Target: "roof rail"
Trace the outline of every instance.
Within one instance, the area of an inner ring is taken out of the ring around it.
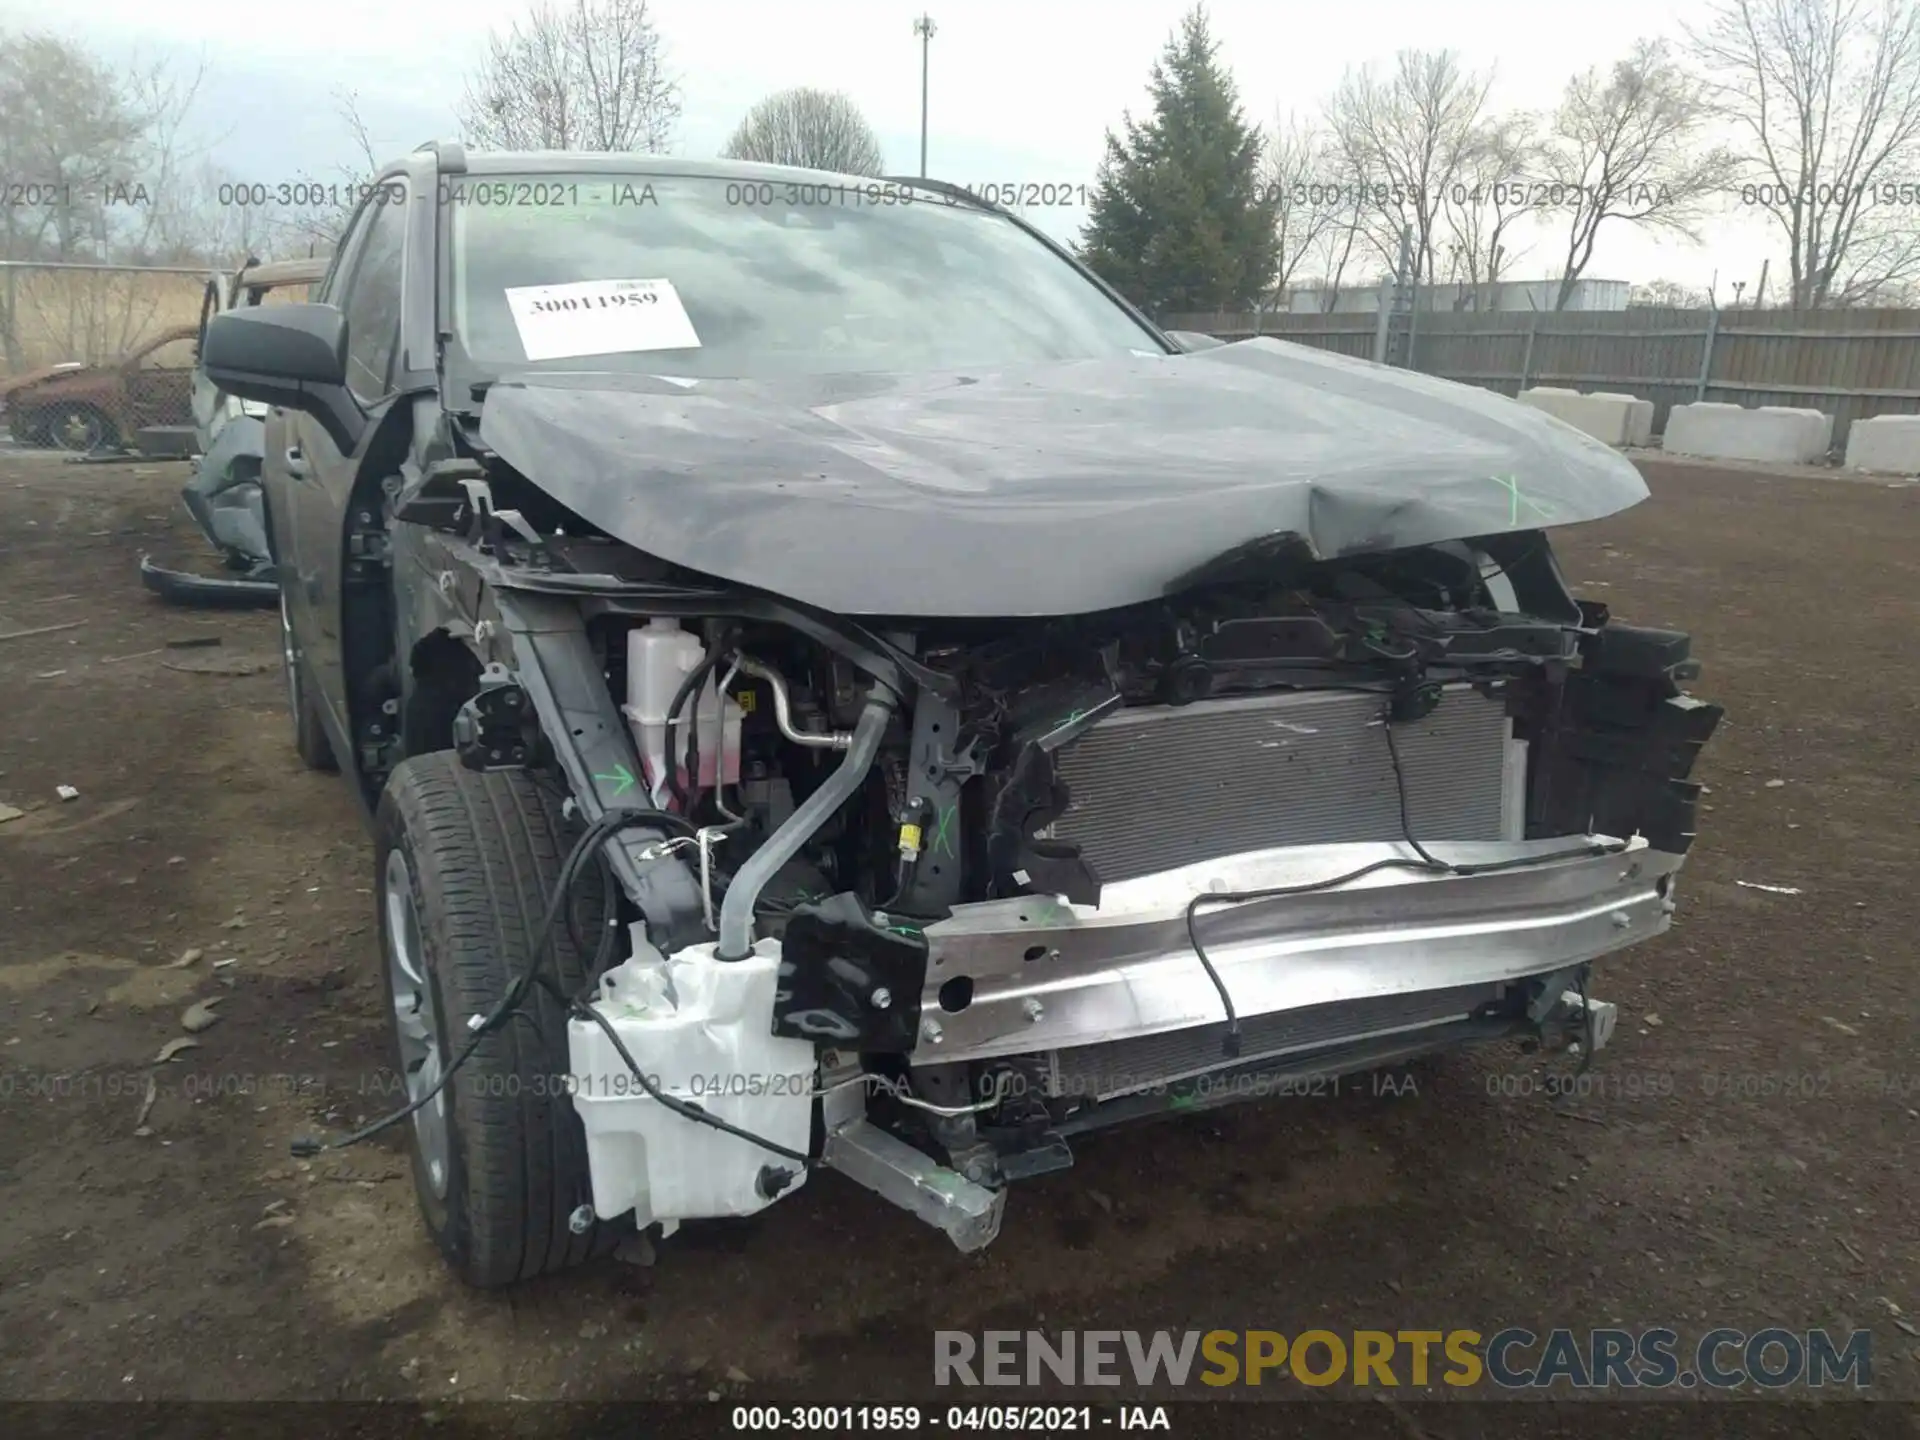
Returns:
[[[434,155],[438,169],[445,173],[464,174],[467,170],[464,146],[460,142],[429,140],[415,147],[414,154],[431,151]]]

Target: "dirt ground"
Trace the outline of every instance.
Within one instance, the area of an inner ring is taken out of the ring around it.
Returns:
[[[141,591],[134,566],[143,548],[196,548],[176,499],[181,464],[88,466],[0,450],[0,799],[27,813],[0,823],[0,1399],[919,1398],[929,1395],[933,1328],[1475,1328],[1627,1325],[1872,1328],[1874,1395],[1920,1399],[1920,1247],[1913,1174],[1920,1143],[1916,722],[1920,709],[1920,487],[1645,461],[1652,501],[1557,540],[1576,590],[1636,620],[1691,629],[1707,669],[1695,689],[1728,709],[1699,775],[1711,788],[1672,934],[1603,967],[1595,991],[1623,1006],[1619,1035],[1563,1115],[1544,1092],[1559,1064],[1502,1047],[1416,1070],[1417,1093],[1293,1100],[1111,1133],[1079,1143],[1075,1168],[1016,1188],[1000,1241],[975,1258],[829,1172],[752,1222],[688,1227],[649,1266],[617,1261],[503,1294],[473,1294],[449,1279],[421,1229],[397,1138],[299,1163],[288,1141],[381,1114],[394,1094],[376,968],[369,846],[344,783],[302,771],[291,747],[271,616],[170,611]],[[189,1003],[210,998],[221,1018],[182,1054],[154,1064]],[[1427,1417],[1410,1434],[1467,1434]]]

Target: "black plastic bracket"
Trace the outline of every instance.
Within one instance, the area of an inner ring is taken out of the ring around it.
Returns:
[[[530,700],[516,679],[504,666],[491,665],[483,672],[477,692],[457,711],[452,727],[456,751],[466,768],[482,771],[523,767],[534,753],[540,735]]]
[[[783,933],[771,1032],[778,1036],[825,1042],[873,1053],[909,1053],[917,1046],[921,996],[925,984],[929,945],[919,927],[870,910],[853,893],[840,893],[816,904],[799,906],[787,920]]]
[[[900,913],[927,919],[943,918],[963,895],[967,856],[962,835],[960,801],[964,785],[986,767],[977,742],[960,744],[960,717],[957,708],[944,697],[923,690],[915,702],[902,823],[917,828],[919,849],[908,863],[910,872],[891,906]]]

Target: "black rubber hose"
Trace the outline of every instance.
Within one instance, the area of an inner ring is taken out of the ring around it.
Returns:
[[[687,701],[704,683],[719,662],[721,655],[719,647],[715,647],[684,677],[669,706],[666,717],[665,747],[668,789],[680,803],[683,814],[691,816],[692,798],[681,781],[674,740],[674,727]],[[690,730],[690,736],[697,736],[699,717],[696,703]],[[696,773],[689,776],[694,795],[698,793],[698,777]],[[693,751],[694,742],[691,737],[686,750]]]
[[[865,781],[899,699],[883,682],[874,682],[841,762],[741,866],[726,889],[719,918],[716,958],[728,961],[744,960],[752,953],[754,938],[754,912],[762,889]]]
[[[605,812],[585,829],[562,862],[547,909],[533,932],[526,967],[513,979],[502,998],[486,1016],[432,1087],[408,1104],[342,1138],[325,1142],[313,1137],[297,1137],[292,1143],[292,1153],[300,1158],[355,1145],[410,1117],[435,1097],[472,1056],[488,1033],[500,1027],[518,1008],[531,986],[539,980],[556,930],[570,901],[572,885],[582,860],[621,831],[645,824],[683,830],[690,828],[682,817],[647,809],[613,809]]]
[[[589,974],[596,979],[611,966],[617,947],[619,924],[621,889],[611,865],[602,851],[597,859],[603,883],[603,898],[600,935],[593,952]],[[587,953],[585,947],[575,944],[582,956]]]

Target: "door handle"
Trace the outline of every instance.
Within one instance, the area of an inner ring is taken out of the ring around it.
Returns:
[[[309,467],[301,449],[298,445],[290,445],[285,448],[284,457],[287,470],[290,475],[297,478],[305,478],[309,473]]]

